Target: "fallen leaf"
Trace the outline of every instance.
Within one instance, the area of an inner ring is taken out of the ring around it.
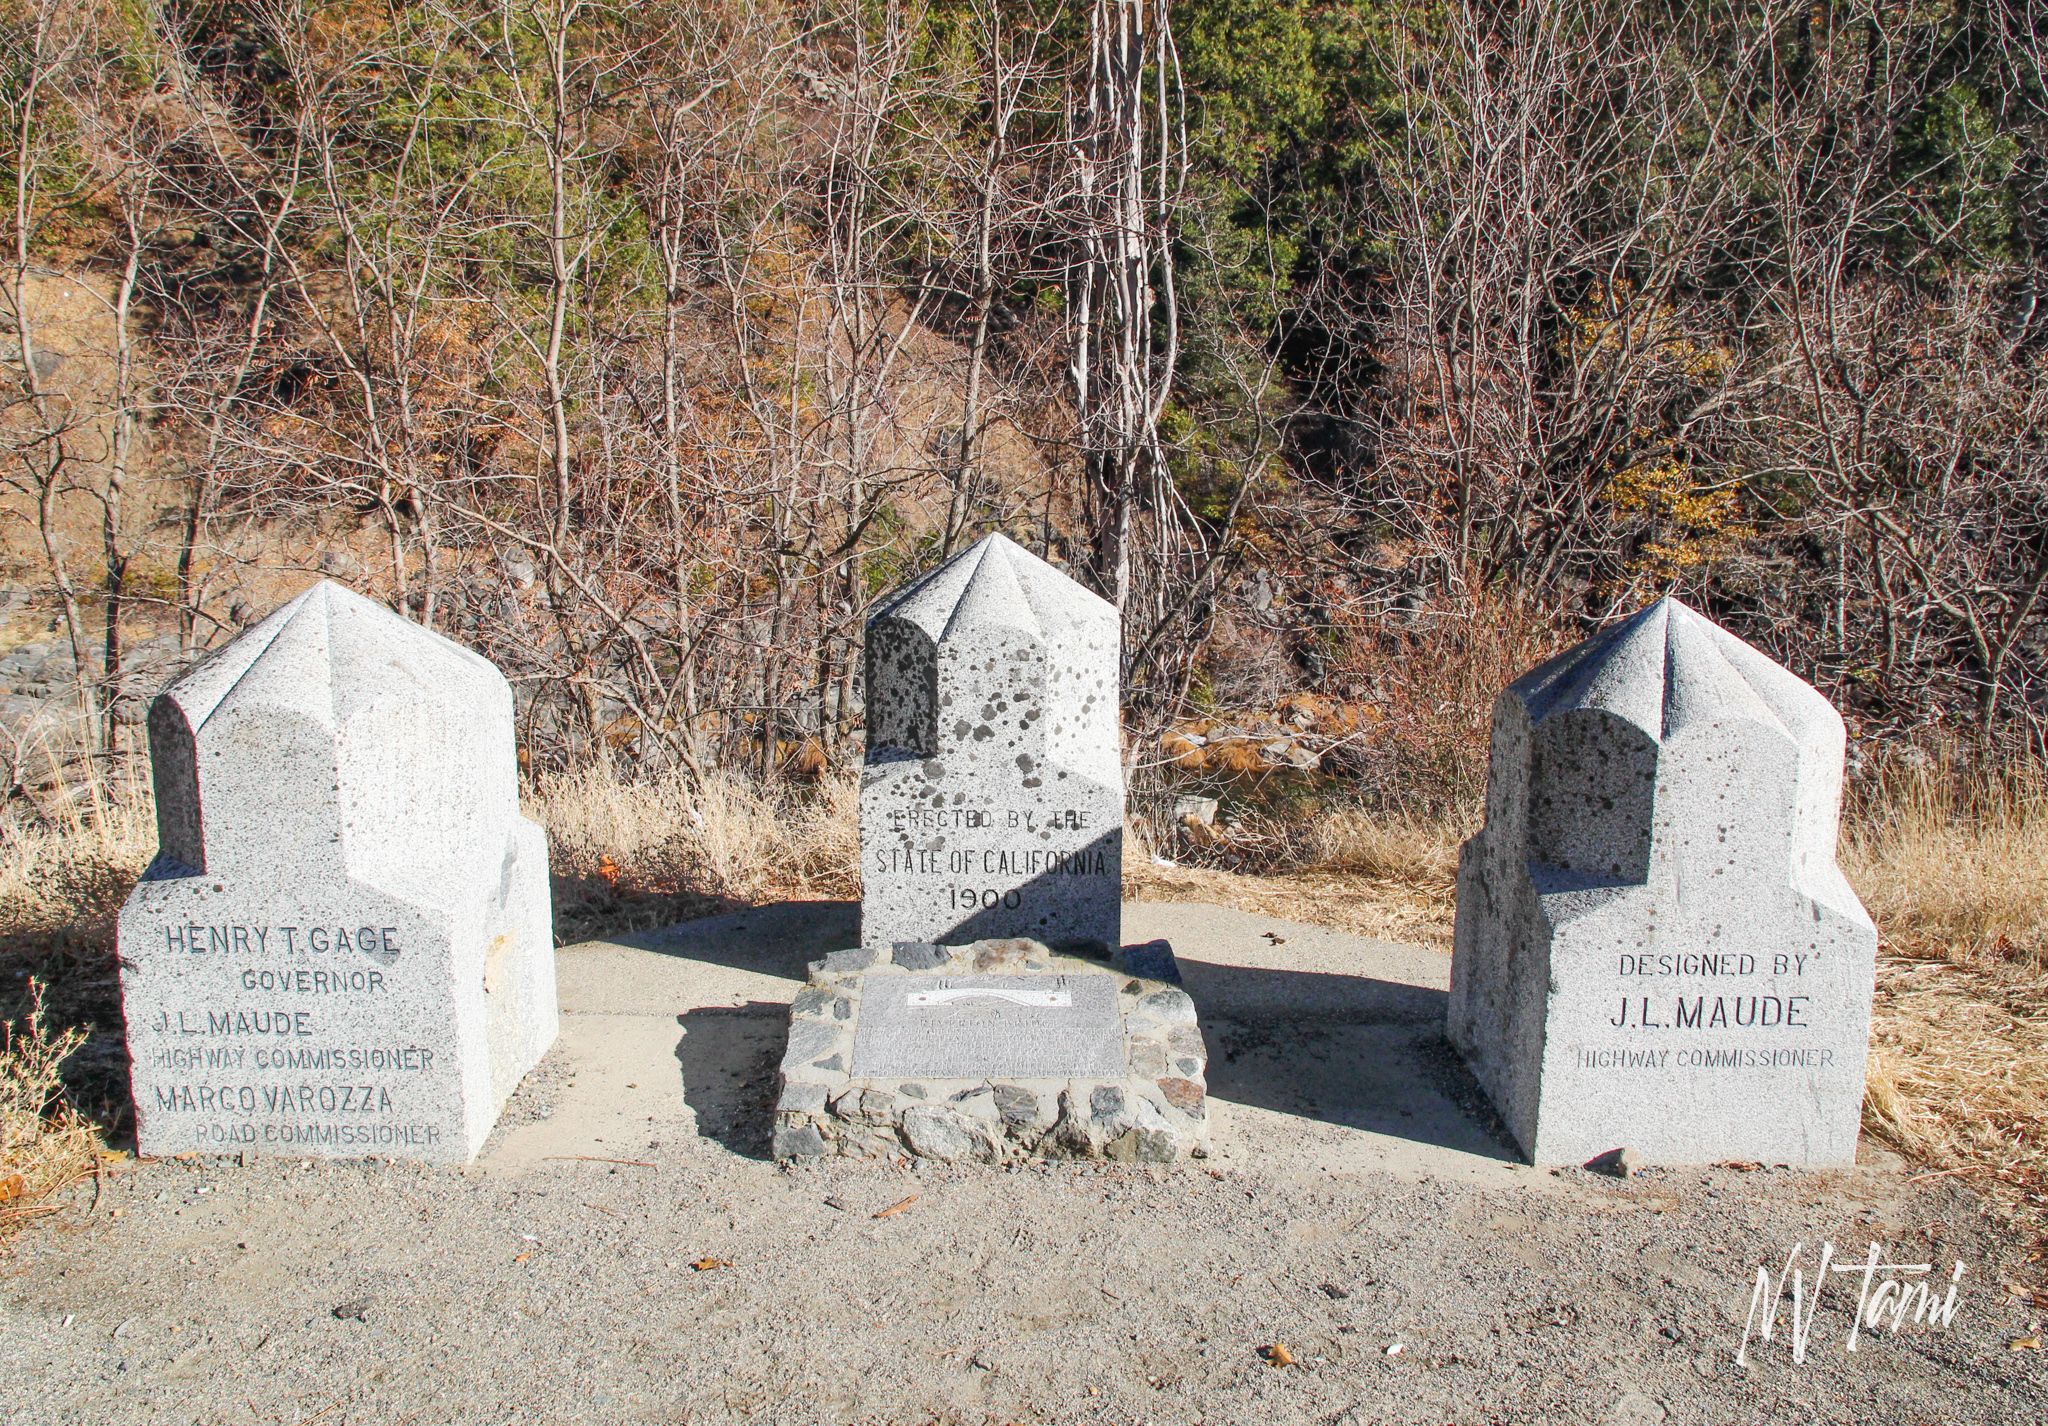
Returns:
[[[597,874],[608,884],[615,887],[621,875],[620,868],[609,853],[600,855],[596,868]]]
[[[26,1180],[22,1174],[13,1174],[0,1179],[0,1204],[11,1202],[25,1195],[26,1191]]]
[[[1271,1364],[1277,1367],[1283,1367],[1295,1364],[1295,1357],[1289,1348],[1283,1343],[1276,1342],[1259,1349],[1259,1353]]]
[[[516,1255],[514,1259],[515,1264],[527,1262],[532,1256],[531,1250]]]
[[[1281,945],[1286,943],[1286,938],[1280,936],[1275,933],[1269,931],[1261,934],[1271,943],[1276,946]]]
[[[896,1215],[904,1211],[918,1201],[919,1195],[913,1194],[871,1216],[876,1219],[885,1219]]]
[[[2039,1336],[2029,1337],[2012,1339],[2008,1344],[2008,1350],[2013,1351],[2039,1351],[2043,1347]]]
[[[732,1266],[729,1261],[707,1256],[694,1261],[690,1265],[693,1271],[703,1272]]]
[[[1762,1168],[1762,1164],[1756,1161],[1736,1160],[1730,1160],[1722,1163],[1717,1166],[1745,1173],[1757,1171]]]

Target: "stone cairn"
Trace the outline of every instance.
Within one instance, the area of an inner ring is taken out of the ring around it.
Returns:
[[[1206,1055],[1195,1012],[1166,943],[1121,948],[1122,781],[1118,753],[1118,624],[1112,607],[1000,535],[992,535],[883,602],[870,622],[867,653],[868,760],[862,789],[862,944],[819,961],[794,1003],[776,1116],[777,1157],[910,1153],[948,1161],[1089,1155],[1158,1163],[1204,1151]]]
[[[1799,1166],[1849,1165],[1856,1152],[1873,984],[1876,930],[1834,861],[1846,734],[1841,718],[1817,690],[1675,599],[1666,599],[1523,676],[1496,701],[1485,826],[1461,851],[1448,1031],[1525,1154],[1536,1164],[1585,1162],[1626,1147],[1649,1163],[1704,1163],[1735,1159]]]
[[[558,1025],[545,836],[519,814],[511,689],[489,661],[332,583],[319,583],[175,680],[153,703],[148,719],[161,846],[119,917],[119,951],[140,1151],[151,1155],[191,1150],[466,1162],[479,1150],[511,1092],[553,1041]]]
[[[1206,1052],[1192,999],[1178,985],[1170,950],[1161,941],[1127,950],[1112,965],[1057,953],[1034,941],[1015,939],[951,947],[904,942],[886,959],[864,948],[836,952],[812,966],[811,980],[794,1001],[777,1109],[775,1151],[778,1158],[910,1153],[947,1162],[1072,1157],[1163,1163],[1204,1151],[1206,1144]]]

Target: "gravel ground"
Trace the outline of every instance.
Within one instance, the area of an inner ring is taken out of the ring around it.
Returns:
[[[291,1160],[148,1162],[108,1179],[96,1205],[30,1233],[0,1267],[0,1418],[10,1423],[962,1422],[1455,1423],[2029,1423],[2048,1420],[2042,1353],[2008,1349],[2042,1325],[2007,1285],[2041,1278],[2019,1241],[1952,1180],[1908,1173],[1879,1151],[1851,1172],[1658,1170],[1629,1181],[1513,1163],[1440,1039],[1444,957],[1212,907],[1130,907],[1133,934],[1174,936],[1211,1040],[1215,1155],[1175,1170],[1064,1164],[1007,1170],[839,1161],[785,1171],[763,1158],[781,1011],[805,957],[846,932],[844,906],[765,908],[631,946],[587,946],[563,952],[564,1035],[475,1166],[459,1171]],[[1845,1257],[1966,1265],[1952,1326],[1869,1332],[1847,1351],[1857,1282],[1838,1275],[1824,1292],[1802,1365],[1780,1335],[1735,1363],[1757,1268],[1828,1240]]]

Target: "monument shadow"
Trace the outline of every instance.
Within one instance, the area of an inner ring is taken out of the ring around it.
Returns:
[[[694,1115],[697,1132],[743,1157],[765,1161],[772,1158],[773,1106],[777,1090],[776,1077],[788,1038],[788,1005],[776,1002],[751,1001],[745,1005],[700,1007],[677,1016],[683,1032],[674,1052],[681,1072],[684,1101]]]
[[[1212,1099],[1503,1161],[1520,1159],[1479,1087],[1445,1037],[1446,990],[1358,973],[1232,965],[1213,942],[1174,947],[1210,1053],[1206,1079]],[[787,1006],[773,1001],[687,1011],[676,1055],[701,1132],[743,1155],[765,1158],[770,1144],[776,1073],[787,1037]],[[859,905],[852,901],[764,903],[618,941],[669,956],[802,981],[812,960],[859,942]]]
[[[1449,995],[1442,989],[1361,975],[1242,966],[1177,954],[1187,990],[1195,1001],[1208,1050],[1207,1083],[1210,1098],[1505,1162],[1520,1160],[1486,1098],[1443,1032]]]

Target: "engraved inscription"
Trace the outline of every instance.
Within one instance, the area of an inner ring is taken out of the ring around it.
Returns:
[[[381,1023],[410,965],[402,927],[308,916],[291,922],[181,921],[150,932],[161,957],[148,973],[163,986],[154,1016],[133,1029],[139,1108],[148,1119],[178,1121],[198,1143],[221,1149],[366,1151],[437,1146],[454,1126],[421,1111],[444,1100],[453,1063],[443,1050],[416,1041],[418,1031],[363,1035],[365,1027]]]
[[[1072,991],[1067,988],[1065,978],[1060,976],[1051,988],[1035,988],[1019,985],[1010,986],[968,985],[947,981],[935,989],[912,992],[905,1002],[912,1008],[933,1007],[953,1004],[964,1000],[995,999],[1018,1005],[1066,1009],[1072,1006]]]
[[[1793,990],[1808,973],[1820,970],[1822,955],[1817,950],[1759,955],[1750,952],[1628,953],[1618,955],[1615,969],[1626,987],[1604,1020],[1609,1029],[1628,1033],[1612,1046],[1580,1045],[1572,1053],[1577,1069],[1654,1073],[1672,1070],[1811,1070],[1831,1068],[1837,1059],[1835,1049],[1795,1043],[1780,1045],[1655,1046],[1639,1039],[1645,1032],[1736,1033],[1765,1031],[1812,1030],[1814,996]],[[1762,980],[1757,989],[1715,982],[1738,982],[1746,978]],[[1642,987],[1661,981],[1668,983],[1655,991]]]
[[[1053,1077],[1119,1078],[1126,1072],[1123,1029],[1113,977],[872,975],[864,978],[850,1070],[857,1075],[922,1078]]]

